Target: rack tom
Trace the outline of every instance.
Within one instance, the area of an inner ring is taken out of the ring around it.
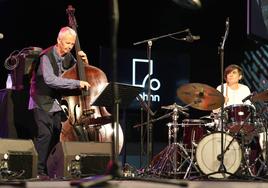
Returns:
[[[236,133],[241,132],[245,134],[248,134],[254,131],[255,127],[254,122],[254,118],[256,113],[254,107],[250,105],[241,104],[237,104],[235,105],[231,105],[224,108],[224,110],[226,114],[227,119],[226,128],[230,133]]]

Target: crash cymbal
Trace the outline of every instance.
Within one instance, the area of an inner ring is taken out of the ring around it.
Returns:
[[[206,110],[210,111],[218,108],[222,106],[224,102],[224,98],[222,94],[219,91],[212,87],[208,85],[199,83],[191,83],[183,85],[177,90],[177,95],[180,100],[192,107],[201,110]]]
[[[268,90],[265,90],[265,91],[258,93],[254,94],[251,99],[253,102],[267,102],[268,100]]]

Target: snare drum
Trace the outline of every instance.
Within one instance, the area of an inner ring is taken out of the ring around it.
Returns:
[[[221,161],[219,157],[221,156],[221,134],[220,132],[216,132],[208,135],[203,138],[198,144],[197,148],[196,149],[196,157],[197,163],[201,171],[205,174],[209,174],[218,171],[221,164]],[[224,151],[231,141],[231,143],[228,150],[224,153],[224,160],[223,162],[226,168],[227,172],[234,173],[238,170],[241,164],[242,158],[242,151],[240,146],[238,142],[231,136],[225,133],[223,133],[223,149]],[[210,175],[210,177],[219,178],[224,178],[224,175],[220,173],[218,173]],[[225,174],[226,177],[229,174]]]
[[[198,119],[185,119],[182,121],[183,133],[183,144],[184,144],[186,149],[191,149],[193,145],[194,146],[198,144],[197,143],[203,138],[203,136],[207,134],[207,132],[205,126],[206,121]]]
[[[227,120],[226,129],[230,131],[230,133],[236,133],[240,131],[242,132],[247,134],[253,132],[255,128],[254,123],[254,118],[256,113],[254,108],[250,105],[239,104],[235,105],[231,105],[224,108],[225,111],[227,116]],[[241,126],[243,126],[244,127],[240,130]]]

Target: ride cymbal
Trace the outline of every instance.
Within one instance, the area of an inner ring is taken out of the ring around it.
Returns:
[[[258,93],[254,94],[251,99],[253,102],[267,102],[268,100],[268,90],[265,90],[265,91]]]
[[[205,110],[210,111],[218,108],[222,106],[224,102],[224,98],[222,94],[219,91],[212,87],[208,85],[199,83],[190,83],[188,84],[182,85],[181,87],[177,89],[177,95],[180,100],[192,107],[201,110]]]

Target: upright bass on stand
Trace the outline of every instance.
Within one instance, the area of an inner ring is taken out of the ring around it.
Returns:
[[[91,85],[90,89],[86,91],[82,90],[78,95],[72,96],[67,96],[63,98],[62,103],[62,107],[67,117],[67,120],[63,122],[63,126],[60,138],[62,142],[63,141],[91,141],[108,142],[112,141],[112,122],[111,114],[107,111],[105,107],[91,106],[92,101],[98,96],[104,87],[108,84],[106,75],[103,71],[96,67],[83,63],[81,57],[76,54],[81,50],[79,41],[77,33],[76,43],[75,41],[75,47],[77,62],[72,68],[67,71],[63,73],[62,77],[66,78],[82,80],[87,81]],[[70,4],[66,11],[68,15],[69,23],[70,27],[77,32],[77,24],[74,15],[75,10]],[[120,125],[119,127],[119,152],[121,151],[123,144],[123,133]]]

